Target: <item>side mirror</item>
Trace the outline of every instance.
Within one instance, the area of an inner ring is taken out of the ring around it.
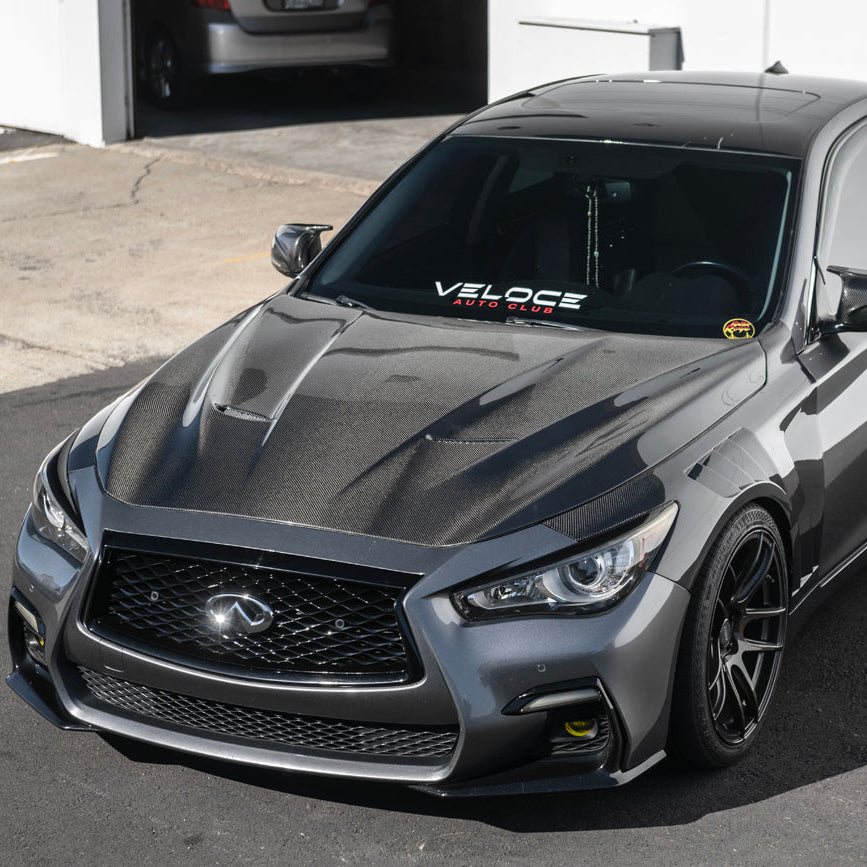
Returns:
[[[839,305],[835,322],[831,323],[823,330],[836,332],[845,331],[867,331],[867,271],[858,270],[839,266],[828,266],[827,271],[840,277],[843,285]]]
[[[333,227],[329,225],[305,224],[284,224],[279,227],[273,238],[271,249],[271,262],[275,269],[286,276],[295,277],[318,255],[322,248],[320,233],[324,231],[330,231]]]

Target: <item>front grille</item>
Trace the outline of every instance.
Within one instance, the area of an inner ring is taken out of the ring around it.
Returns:
[[[445,758],[453,751],[458,737],[458,726],[419,727],[383,725],[315,717],[244,707],[192,697],[131,683],[78,666],[85,688],[96,700],[129,713],[227,737],[279,744],[299,749],[421,760]]]
[[[411,656],[398,620],[398,606],[405,588],[211,560],[109,548],[105,553],[86,618],[88,626],[96,633],[136,646],[142,645],[170,658],[202,660],[261,676],[299,675],[324,680],[351,680],[367,677],[380,682],[403,682],[411,677]],[[272,627],[255,634],[222,633],[205,610],[209,599],[220,594],[250,595],[269,606],[275,616]]]

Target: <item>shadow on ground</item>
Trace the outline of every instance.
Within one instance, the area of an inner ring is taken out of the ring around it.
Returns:
[[[136,130],[138,135],[152,138],[213,132],[248,130],[304,124],[468,113],[486,102],[486,83],[476,74],[438,69],[434,74],[430,70],[394,68],[336,70],[320,69],[212,77],[202,82],[189,106],[176,110],[161,109],[140,98],[136,104]]]
[[[867,608],[867,576],[863,572],[845,585],[816,613],[789,647],[772,714],[754,750],[744,761],[730,769],[709,773],[692,772],[666,762],[624,788],[598,792],[471,800],[438,800],[400,787],[285,774],[196,758],[114,737],[105,739],[133,762],[182,766],[244,784],[302,796],[404,813],[467,818],[515,832],[616,829],[691,823],[708,814],[757,803],[784,793],[867,765],[867,676],[863,619]],[[28,503],[33,473],[50,447],[104,405],[156,367],[157,361],[147,361],[0,396],[0,434],[6,446],[0,453],[0,525],[6,528],[0,538],[0,562],[10,563],[16,532]],[[0,630],[0,662],[8,666],[4,623]]]
[[[20,129],[0,127],[0,152],[9,150],[61,144],[67,141],[60,136]]]

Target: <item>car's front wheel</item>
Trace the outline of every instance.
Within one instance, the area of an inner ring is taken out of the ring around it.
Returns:
[[[788,584],[785,553],[780,533],[771,515],[762,507],[751,504],[734,515],[712,547],[695,583],[684,629],[675,678],[668,752],[690,763],[704,767],[721,767],[735,762],[751,747],[767,714],[779,674],[786,633],[788,605]]]

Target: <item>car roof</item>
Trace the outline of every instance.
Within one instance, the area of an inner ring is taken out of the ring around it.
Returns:
[[[549,83],[501,100],[473,115],[453,130],[453,134],[519,137],[544,137],[620,141],[773,153],[803,158],[817,132],[846,107],[867,97],[867,82],[786,74],[666,72],[655,71],[618,75],[595,75]]]

